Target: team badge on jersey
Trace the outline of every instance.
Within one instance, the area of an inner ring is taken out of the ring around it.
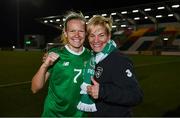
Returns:
[[[95,75],[97,79],[98,78],[101,76],[101,75],[103,71],[103,68],[101,67],[97,67]]]

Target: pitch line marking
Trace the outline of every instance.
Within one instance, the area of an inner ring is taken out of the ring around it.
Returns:
[[[0,87],[6,87],[15,86],[27,84],[31,83],[31,81],[27,81],[23,82],[20,82],[7,84],[1,84]]]

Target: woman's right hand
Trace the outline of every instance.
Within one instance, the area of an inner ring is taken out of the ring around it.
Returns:
[[[52,65],[53,65],[53,64],[59,57],[59,55],[58,54],[54,52],[50,52],[49,54],[47,53],[44,54],[42,59],[43,63],[46,67],[48,67]]]
[[[47,51],[46,54],[45,52],[42,58],[42,62],[44,63],[48,55]]]

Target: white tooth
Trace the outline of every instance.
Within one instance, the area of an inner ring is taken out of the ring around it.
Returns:
[[[100,47],[100,45],[98,44],[94,44],[94,47]]]
[[[74,39],[75,42],[80,42],[80,40],[78,39]]]

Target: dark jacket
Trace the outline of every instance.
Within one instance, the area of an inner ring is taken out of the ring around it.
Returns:
[[[96,101],[95,99],[96,106],[97,108],[97,112],[91,113],[90,112],[90,116],[117,116],[119,117],[124,116],[122,117],[128,116],[132,116],[132,107],[137,105],[142,102],[143,94],[141,88],[140,89],[137,79],[136,81],[136,77],[131,60],[126,56],[120,53],[121,52],[117,49],[112,52],[103,60],[96,65],[95,72],[95,80],[100,84],[99,97]]]

